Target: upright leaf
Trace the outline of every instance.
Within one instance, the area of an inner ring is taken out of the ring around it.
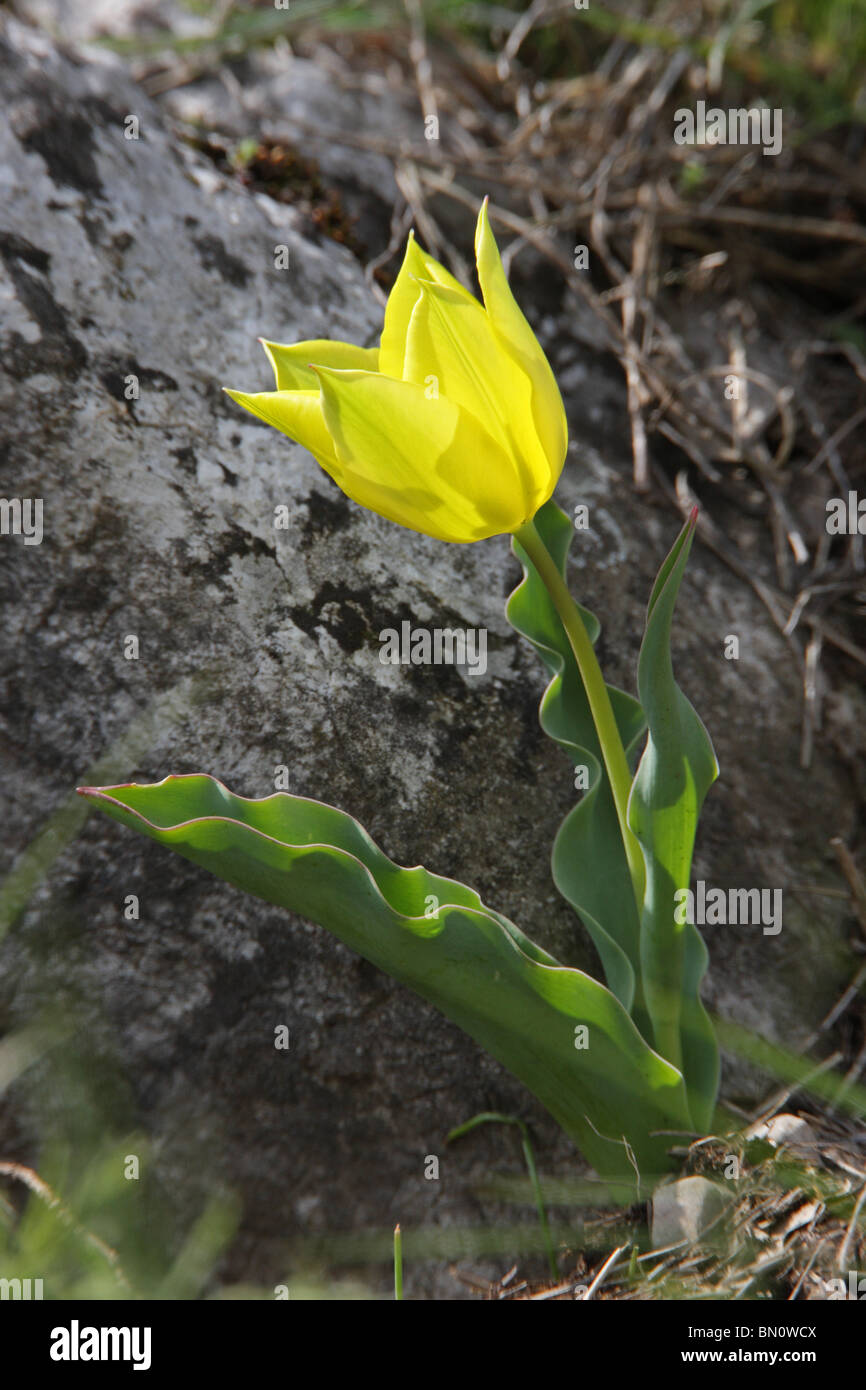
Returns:
[[[685,525],[661,569],[651,594],[638,668],[638,694],[648,722],[648,739],[631,791],[628,820],[643,850],[646,867],[646,890],[641,923],[640,951],[644,991],[655,1047],[684,1073],[694,1125],[702,1131],[710,1127],[718,1082],[718,1053],[713,1028],[699,998],[700,983],[707,965],[707,950],[695,925],[677,922],[676,891],[688,890],[695,833],[702,803],[719,770],[710,739],[696,712],[674,680],[670,646],[672,620],[680,584],[693,539],[696,516]]]
[[[513,548],[524,570],[524,578],[507,603],[506,614],[513,627],[533,645],[552,676],[538,710],[541,726],[566,752],[575,766],[588,769],[588,789],[560,826],[552,851],[552,871],[555,885],[580,916],[599,953],[609,988],[641,1024],[639,920],[610,786],[588,702],[572,649],[550,596],[525,551],[515,539]],[[551,500],[536,514],[535,525],[554,562],[565,577],[573,528],[567,515]],[[631,757],[646,726],[639,704],[626,693],[608,685],[615,717],[626,754]],[[601,626],[591,611],[579,608],[591,642],[596,643]]]

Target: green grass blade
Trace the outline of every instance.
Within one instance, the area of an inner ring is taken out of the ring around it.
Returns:
[[[452,1130],[445,1139],[449,1143],[463,1136],[483,1123],[496,1123],[516,1126],[520,1133],[524,1159],[544,1241],[549,1270],[554,1280],[560,1277],[546,1209],[528,1128],[524,1121],[517,1117],[495,1112],[481,1112],[468,1121]]]
[[[395,1226],[393,1240],[394,1284],[394,1295],[395,1301],[403,1301],[403,1260],[401,1227],[399,1223]]]

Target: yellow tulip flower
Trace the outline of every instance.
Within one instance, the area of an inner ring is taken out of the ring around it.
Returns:
[[[306,447],[347,496],[359,504],[407,528],[450,542],[469,542],[521,529],[552,495],[566,455],[567,429],[561,397],[547,359],[509,288],[489,222],[486,198],[478,218],[474,248],[483,305],[410,237],[401,269],[389,297],[379,349],[321,339],[289,345],[262,342],[275,374],[276,390],[262,393],[227,392],[238,403]]]

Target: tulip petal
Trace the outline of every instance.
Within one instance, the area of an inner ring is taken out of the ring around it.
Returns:
[[[280,391],[248,394],[223,388],[230,397],[257,417],[298,442],[311,453],[325,470],[339,482],[342,470],[335,452],[334,443],[325,424],[319,390]]]
[[[533,413],[537,432],[547,455],[558,474],[564,460],[567,447],[567,423],[561,397],[550,365],[531,327],[516,302],[508,284],[490,224],[485,199],[478,217],[475,240],[477,270],[485,306],[492,325],[500,337],[509,347],[532,381],[533,389]]]
[[[532,411],[532,382],[511,352],[504,348],[491,326],[487,314],[477,300],[426,280],[421,280],[421,294],[412,313],[407,340],[404,378],[422,386],[434,378],[440,393],[477,418],[511,458],[533,512],[550,497],[559,474],[541,448]]]
[[[510,461],[479,422],[443,396],[430,400],[422,387],[376,373],[320,368],[324,420],[335,444],[342,471],[339,484],[354,501],[408,528],[451,541],[466,542],[514,530],[522,524],[527,502]]]
[[[314,363],[337,368],[353,368],[374,371],[378,368],[378,348],[365,348],[337,340],[317,339],[289,345],[279,344],[260,339],[274,372],[277,391],[302,390],[315,390],[318,394],[318,380],[309,364]]]
[[[406,339],[411,315],[419,295],[418,278],[429,279],[458,293],[471,301],[472,297],[439,262],[421,250],[414,238],[414,234],[410,232],[403,262],[387,302],[379,352],[378,370],[385,375],[399,379],[403,378]],[[348,366],[360,364],[325,363],[326,366]]]

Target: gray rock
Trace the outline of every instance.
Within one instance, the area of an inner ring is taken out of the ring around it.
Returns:
[[[658,1250],[688,1242],[696,1242],[706,1233],[711,1240],[720,1228],[713,1225],[721,1218],[730,1202],[728,1196],[718,1184],[700,1176],[690,1176],[659,1187],[654,1194],[652,1201],[651,1239],[653,1248]]]
[[[151,39],[159,37],[164,39],[200,37],[214,32],[214,16],[197,12],[181,0],[15,0],[15,13],[62,41],[85,42],[105,37],[126,39],[132,34]]]
[[[108,821],[66,808],[72,787],[86,780],[155,780],[169,772],[210,771],[247,797],[270,794],[277,765],[289,767],[291,788],[354,813],[394,859],[465,879],[563,960],[599,972],[591,946],[549,881],[548,848],[573,796],[571,769],[537,729],[541,669],[503,620],[502,602],[519,575],[506,540],[452,548],[398,529],[348,503],[303,451],[238,410],[219,389],[270,385],[257,336],[375,341],[382,315],[346,249],[303,237],[293,209],[250,194],[188,150],[119,62],[91,50],[64,54],[45,36],[8,20],[0,32],[0,212],[3,495],[44,499],[43,544],[2,537],[2,797],[6,810],[0,874],[15,868],[19,906],[1,951],[0,1026],[7,1031],[58,1008],[78,1022],[66,1061],[86,1090],[97,1130],[122,1117],[154,1135],[157,1176],[176,1204],[179,1228],[218,1182],[241,1194],[245,1220],[225,1276],[276,1282],[300,1240],[325,1232],[492,1222],[474,1187],[497,1166],[522,1171],[511,1132],[487,1127],[446,1152],[447,1131],[482,1108],[518,1113],[533,1121],[542,1171],[574,1173],[574,1152],[530,1096],[456,1029],[317,928],[243,896]],[[795,884],[837,885],[826,841],[856,823],[857,794],[828,745],[807,777],[797,768],[800,687],[786,647],[754,597],[698,545],[684,584],[674,652],[681,681],[712,732],[723,769],[702,826],[696,874],[717,885],[784,889],[784,931],[768,937],[757,927],[709,927],[711,1006],[793,1048],[803,1039],[849,978],[845,909],[836,898],[795,898]],[[617,365],[584,350],[567,402],[575,441],[558,494],[563,507],[589,502],[592,526],[576,543],[572,587],[604,620],[601,654],[609,678],[632,689],[647,594],[677,524],[632,494],[622,380]],[[379,663],[378,631],[402,620],[489,630],[489,674],[469,680],[452,668],[388,668]],[[69,1102],[49,1059],[10,1095],[3,1152],[32,1159],[36,1136],[69,1124]],[[862,736],[864,693],[853,684],[827,704],[840,744]],[[461,1296],[441,1263],[408,1270],[408,1290]],[[549,346],[576,361],[565,310]],[[741,635],[740,662],[721,656],[727,632]],[[271,1045],[277,1023],[292,1029],[288,1054]],[[441,1156],[440,1181],[424,1181],[424,1158]],[[743,1068],[727,1074],[738,1094],[755,1082]],[[291,530],[274,530],[275,507],[290,507]],[[275,245],[289,246],[290,270],[274,269]],[[140,921],[124,921],[124,899],[139,897]],[[138,118],[139,140],[124,138],[127,116]],[[140,643],[137,661],[123,657],[130,634]]]

